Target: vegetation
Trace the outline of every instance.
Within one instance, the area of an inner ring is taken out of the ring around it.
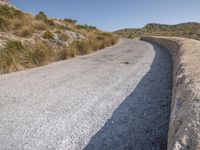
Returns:
[[[69,37],[66,33],[62,32],[58,34],[59,39],[62,41],[66,41],[70,38]]]
[[[25,49],[24,48],[21,42],[20,41],[10,40],[8,41],[7,41],[4,47],[5,48],[0,49],[0,73],[3,73],[11,71],[9,70],[15,70],[13,71],[17,70],[17,67],[21,58],[22,58],[21,55],[23,55]]]
[[[42,65],[46,63],[47,62],[54,61],[56,56],[55,57],[55,52],[53,47],[47,44],[41,42],[37,42],[31,46],[27,56],[30,61],[31,64],[38,65]]]
[[[8,7],[7,5],[0,5],[0,16],[3,16],[11,18],[18,17],[20,17],[23,13],[20,11],[12,7]]]
[[[52,62],[60,60],[64,60],[78,55],[82,55],[87,54],[114,44],[118,41],[119,37],[111,33],[106,33],[99,30],[96,27],[88,25],[79,25],[76,20],[70,19],[57,19],[49,18],[45,13],[41,11],[35,16],[28,14],[9,6],[3,5],[5,6],[0,5],[0,31],[4,37],[1,39],[0,37],[0,74],[7,73],[32,67],[43,65]],[[68,33],[72,32],[73,36]]]
[[[78,30],[79,29],[90,30],[96,30],[96,27],[87,25],[77,25]]]
[[[42,21],[33,21],[32,26],[33,26],[33,30],[39,30],[39,31],[43,30],[47,30],[48,29],[48,25]]]
[[[15,34],[18,36],[23,37],[31,37],[33,32],[32,29],[28,29],[30,28],[25,26],[23,27],[19,28],[21,29],[16,30]]]
[[[190,22],[192,23],[185,23],[174,25],[155,24],[148,24],[144,27],[140,29],[125,29],[114,32],[122,37],[131,38],[136,38],[144,36],[173,36],[184,37],[193,39],[200,40],[200,23],[196,23]]]
[[[69,23],[76,24],[77,22],[77,20],[69,19],[65,18],[67,19],[64,19],[64,22]]]
[[[54,34],[50,31],[46,31],[45,33],[44,31],[43,38],[48,39],[53,39],[54,38]]]
[[[36,16],[37,21],[38,20],[42,20],[44,21],[48,18],[47,17],[44,12],[40,11]]]

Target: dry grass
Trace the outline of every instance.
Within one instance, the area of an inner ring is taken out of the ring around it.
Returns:
[[[9,40],[5,43],[4,47],[0,49],[0,74],[4,73],[8,73],[26,68],[38,66],[42,65],[47,64],[54,61],[63,60],[80,55],[87,54],[114,44],[118,41],[118,37],[110,33],[104,33],[92,26],[84,25],[77,25],[76,20],[67,19],[63,20],[53,19],[48,18],[45,14],[41,12],[37,15],[35,17],[29,14],[24,13],[11,7],[5,6],[0,6],[0,31],[12,35],[16,38],[23,40],[21,41]],[[70,37],[66,33],[66,31],[73,31],[81,34],[85,36],[88,40],[77,41],[73,41],[68,47],[64,45],[56,45],[54,41],[50,40],[57,36],[63,43],[67,43]],[[41,37],[41,33],[43,33]],[[29,38],[28,40],[25,38]],[[21,44],[24,43],[25,45]]]
[[[48,26],[42,21],[34,21],[33,20],[32,25],[35,31],[36,30],[40,30],[38,31],[43,30],[48,30]]]
[[[62,48],[64,49],[58,49],[57,51],[58,59],[56,60],[64,60],[69,58],[69,52],[67,48]]]
[[[0,50],[0,73],[6,73],[15,71],[20,70],[23,68],[38,66],[42,65],[47,64],[51,62],[59,60],[63,60],[74,57],[78,55],[82,55],[87,54],[105,47],[110,46],[118,41],[118,37],[110,37],[112,38],[98,39],[91,39],[87,41],[75,41],[67,48],[56,48],[51,46],[50,44],[37,41],[37,42],[31,45],[25,46],[23,46],[21,42],[17,41],[8,41],[3,49]]]
[[[73,42],[70,46],[69,49],[69,54],[68,52],[69,57],[75,57],[77,55],[82,55],[90,53],[94,51],[96,51],[100,49],[104,49],[106,47],[111,46],[117,43],[119,39],[118,36],[108,36],[110,37],[105,37],[100,39],[98,38],[91,38],[87,41],[81,41],[83,42],[77,41]]]
[[[66,41],[70,38],[69,37],[66,33],[62,32],[61,32],[57,34],[59,35],[58,36],[61,41]],[[58,29],[58,31],[59,31],[59,30]]]
[[[23,69],[22,68],[38,66],[45,64],[49,62],[56,61],[57,59],[55,48],[52,47],[48,44],[41,42],[37,42],[32,45],[29,45],[29,47],[23,46],[21,42],[12,40],[13,41],[7,41],[4,48],[0,49],[0,73],[7,73],[19,70]]]
[[[30,63],[36,65],[42,65],[48,62],[54,61],[55,60],[54,55],[55,57],[55,52],[53,47],[49,46],[49,45],[42,42],[37,42],[30,47],[29,48],[28,54],[27,57],[28,55],[28,60],[30,60]]]
[[[21,29],[16,30],[15,34],[18,36],[23,37],[31,37],[33,33],[32,28],[26,27],[28,26],[24,26],[20,28]]]
[[[45,33],[44,31],[43,38],[48,39],[53,39],[54,38],[54,34],[50,31],[46,31]]]
[[[0,49],[0,73],[6,73],[11,71],[15,71],[18,70],[18,69],[20,65],[20,59],[22,58],[25,51],[25,50],[21,42],[19,41],[9,40],[11,41],[7,41],[4,47],[5,48]]]

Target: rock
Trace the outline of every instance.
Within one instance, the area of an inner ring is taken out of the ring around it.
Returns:
[[[9,5],[10,4],[9,0],[0,0],[0,5]]]
[[[87,40],[88,39],[81,34],[75,32],[69,31],[65,31],[67,34],[72,40],[79,41]]]

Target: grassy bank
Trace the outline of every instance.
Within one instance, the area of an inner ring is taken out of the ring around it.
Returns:
[[[100,30],[95,27],[87,25],[81,25],[77,24],[76,20],[68,19],[55,19],[47,17],[42,11],[35,16],[25,13],[12,7],[4,6],[0,6],[0,70],[0,74],[26,69],[27,68],[39,66],[47,64],[51,62],[68,59],[74,57],[78,55],[82,55],[90,53],[104,48],[113,45],[118,42],[119,38],[115,35],[111,33],[104,32]]]

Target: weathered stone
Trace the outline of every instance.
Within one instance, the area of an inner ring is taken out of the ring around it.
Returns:
[[[8,0],[0,0],[0,5],[11,5],[10,1]]]
[[[172,56],[174,66],[173,73],[173,86],[172,101],[171,112],[170,125],[168,139],[168,150],[182,150],[188,149],[195,150],[200,149],[200,58],[200,43],[199,41],[182,38],[178,38],[174,37],[175,38],[165,37],[143,37],[140,39],[147,41],[156,43],[168,49]]]

